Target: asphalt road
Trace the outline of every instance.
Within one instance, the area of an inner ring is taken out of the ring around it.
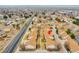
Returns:
[[[3,52],[4,53],[12,53],[14,50],[17,44],[25,32],[29,25],[32,21],[33,17],[26,23],[25,24],[24,26],[21,30],[17,35],[10,43],[5,49]]]

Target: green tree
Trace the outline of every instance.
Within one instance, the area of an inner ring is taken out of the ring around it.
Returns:
[[[3,18],[6,19],[8,18],[7,15],[4,15]]]

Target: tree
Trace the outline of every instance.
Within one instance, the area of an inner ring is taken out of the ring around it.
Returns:
[[[37,17],[37,14],[33,15]]]
[[[44,16],[44,19],[46,19],[46,16]]]
[[[8,18],[7,15],[4,15],[3,18],[6,19]]]
[[[75,19],[75,21],[73,21],[73,24],[79,25],[79,19]]]
[[[70,29],[69,29],[65,32],[68,34],[70,34]]]
[[[75,37],[74,33],[71,32],[69,28],[66,32],[66,33],[70,35],[72,39],[75,39]]]
[[[24,16],[26,19],[30,17],[28,16]]]
[[[56,17],[55,20],[59,22],[60,22],[60,18]]]
[[[12,15],[10,14],[8,14],[8,15],[10,19]]]
[[[29,15],[30,18],[32,15]]]
[[[75,36],[72,32],[71,35],[70,35],[72,39],[75,39]]]

